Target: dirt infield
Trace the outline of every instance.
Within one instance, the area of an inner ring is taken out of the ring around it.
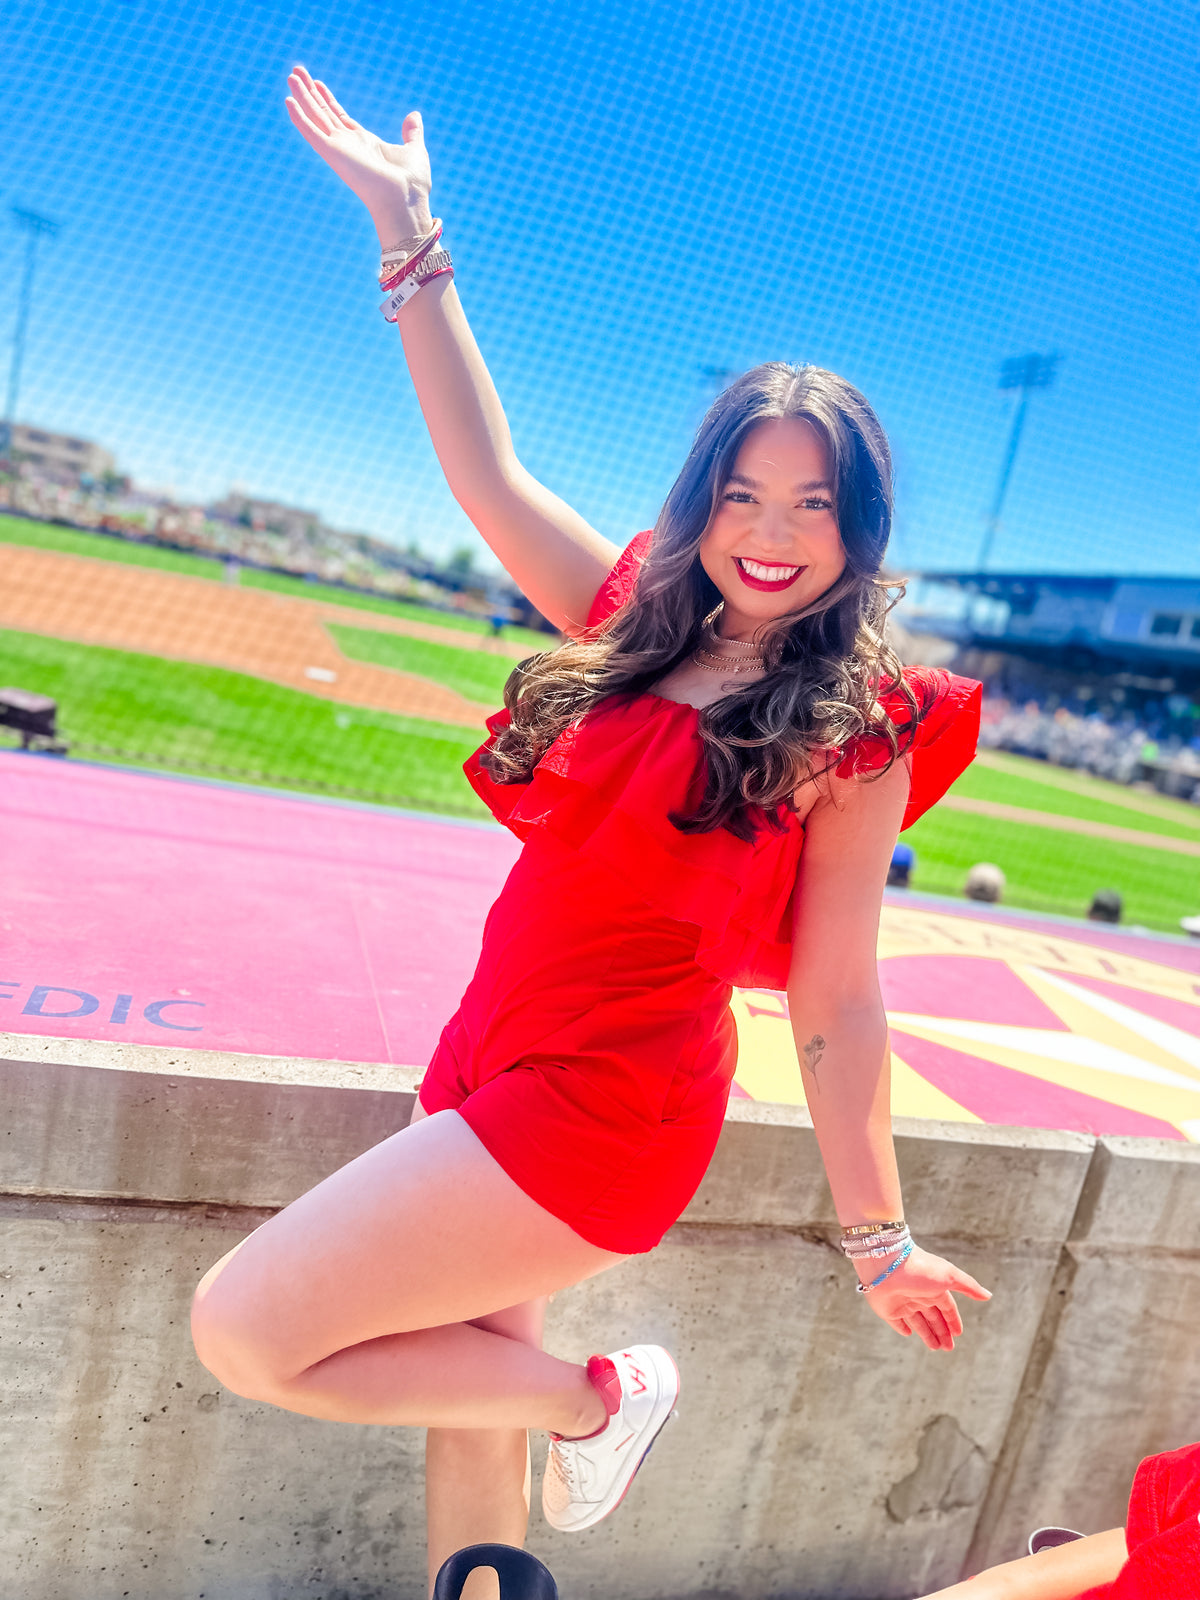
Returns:
[[[329,700],[479,728],[492,707],[481,706],[428,679],[353,660],[342,653],[324,624],[333,622],[521,659],[529,648],[431,623],[412,622],[375,612],[103,560],[17,546],[0,546],[0,625],[64,639],[231,669]]]
[[[0,625],[75,641],[227,668],[329,700],[477,728],[490,710],[429,679],[350,659],[341,652],[325,624],[333,622],[521,659],[528,651],[523,645],[369,611],[93,558],[15,546],[0,546]],[[1200,843],[1118,826],[951,794],[940,803],[951,810],[1200,858]]]

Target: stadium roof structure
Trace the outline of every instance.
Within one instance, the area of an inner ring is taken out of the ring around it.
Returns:
[[[1002,651],[1080,670],[1129,671],[1160,681],[1163,689],[1200,687],[1200,578],[1126,577],[1082,574],[992,573],[939,571],[923,573],[911,584],[911,596],[904,609],[908,627],[951,639],[962,646]]]

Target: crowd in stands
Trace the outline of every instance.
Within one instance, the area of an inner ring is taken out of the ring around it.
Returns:
[[[398,597],[412,597],[420,580],[395,561],[393,551],[371,548],[377,542],[329,528],[316,515],[231,495],[218,504],[202,507],[178,503],[165,496],[139,490],[128,483],[63,485],[24,474],[0,480],[0,508],[63,524],[160,544],[209,556],[340,583]]]
[[[184,503],[168,495],[138,488],[127,478],[110,475],[103,481],[0,461],[0,511],[208,556],[224,563],[228,576],[235,577],[239,566],[257,567],[441,608],[464,609],[486,617],[539,623],[534,614],[522,616],[508,585],[473,570],[469,549],[439,564],[412,547],[403,551],[376,537],[332,528],[316,513],[231,490],[222,500],[202,506]]]
[[[1171,696],[1168,701],[1149,702],[1138,711],[1109,712],[1075,710],[1061,704],[1052,710],[1033,699],[1018,702],[993,695],[985,699],[980,746],[1038,758],[1063,767],[1080,769],[1122,784],[1147,783],[1165,793],[1200,805],[1200,714],[1183,696]]]
[[[1061,704],[1050,709],[1034,698],[1013,700],[994,694],[985,696],[980,739],[982,748],[998,749],[1081,770],[1118,783],[1150,787],[1200,806],[1200,708],[1187,696],[1173,695],[1163,702],[1146,702],[1138,712],[1122,707],[1116,714],[1078,710]],[[978,862],[968,870],[960,891],[969,900],[987,904],[1001,904],[1008,884],[1003,869],[991,862]],[[1100,888],[1094,894],[1085,916],[1094,923],[1121,924],[1124,911],[1123,897],[1118,889]],[[917,863],[912,846],[902,839],[895,847],[887,880],[891,888],[908,889]],[[1189,934],[1200,939],[1200,915],[1181,918],[1180,927]]]

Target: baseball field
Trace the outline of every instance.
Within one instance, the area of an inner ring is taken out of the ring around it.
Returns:
[[[217,560],[0,514],[0,681],[56,698],[72,758],[184,773],[464,816],[484,815],[460,772],[517,661],[549,642],[546,636],[512,628],[498,641],[475,619],[244,568],[232,584]],[[1125,897],[1125,923],[1178,932],[1179,917],[1200,912],[1200,808],[1017,757],[985,751],[942,803],[907,834],[917,853],[914,889],[958,895],[969,866],[984,859],[1000,866],[1007,877],[1006,905],[1082,917],[1096,889],[1115,888]],[[17,742],[0,729],[0,745]]]

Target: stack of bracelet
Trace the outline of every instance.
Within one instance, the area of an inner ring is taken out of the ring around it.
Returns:
[[[399,311],[425,283],[445,274],[453,275],[453,265],[449,253],[443,249],[434,249],[441,237],[443,225],[441,219],[435,219],[427,233],[382,250],[378,284],[387,296],[380,308],[386,320],[395,322]]]
[[[895,1257],[878,1277],[867,1283],[857,1285],[857,1292],[866,1294],[881,1284],[906,1261],[913,1249],[913,1240],[906,1224],[902,1219],[898,1221],[862,1224],[844,1228],[840,1243],[841,1249],[851,1260],[880,1259],[889,1256]]]

